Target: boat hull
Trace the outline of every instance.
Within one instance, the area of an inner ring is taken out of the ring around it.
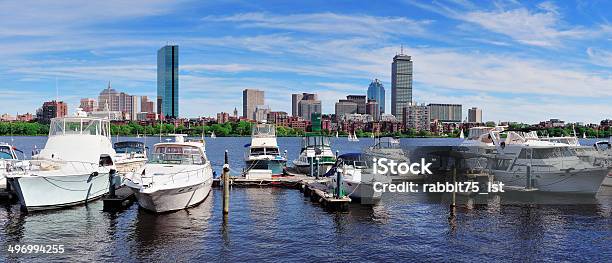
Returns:
[[[601,186],[604,179],[608,173],[607,169],[586,169],[575,171],[535,172],[532,174],[532,178],[535,182],[534,187],[540,191],[549,192],[567,193],[588,194],[596,194]],[[526,175],[505,171],[498,171],[494,171],[495,178],[508,186],[524,187],[526,184]]]
[[[196,205],[204,201],[208,196],[211,190],[212,184],[212,177],[202,183],[193,185],[176,188],[155,190],[156,191],[149,192],[146,188],[141,190],[141,188],[131,188],[134,192],[140,206],[145,209],[152,212],[159,213],[167,212],[185,209]]]
[[[611,170],[606,177],[602,183],[603,187],[604,186],[612,187],[612,170]]]
[[[378,192],[374,191],[373,184],[369,183],[347,181],[343,181],[343,191],[353,200],[359,202],[363,204],[376,204],[381,200],[382,196],[382,192]]]
[[[19,199],[21,206],[28,211],[53,209],[81,204],[99,198],[108,192],[109,188],[109,181],[108,173],[100,173],[96,176],[89,174],[62,176],[33,176],[15,177],[9,178],[9,182],[16,193]]]

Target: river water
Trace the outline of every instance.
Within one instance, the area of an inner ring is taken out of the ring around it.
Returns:
[[[136,204],[125,211],[114,214],[103,212],[101,200],[68,209],[24,214],[17,204],[0,203],[0,262],[11,261],[108,261],[112,262],[205,261],[241,262],[246,261],[279,262],[296,261],[470,261],[474,260],[531,261],[583,261],[610,262],[612,258],[612,188],[602,188],[591,204],[561,205],[501,205],[497,197],[492,197],[483,204],[466,202],[458,207],[456,220],[449,222],[449,196],[438,194],[386,194],[380,203],[371,207],[355,204],[345,213],[327,212],[304,197],[296,190],[273,188],[235,188],[231,190],[230,213],[227,223],[223,224],[221,191],[216,188],[200,206],[173,213],[157,215],[140,210]],[[207,154],[219,174],[224,150],[229,150],[231,169],[237,174],[243,167],[244,146],[251,138],[207,138]],[[7,251],[8,245],[55,244],[65,246],[64,254],[12,254]],[[42,148],[47,137],[0,137],[0,141],[11,142],[28,156],[34,147]],[[348,143],[345,138],[332,139],[332,147],[342,153],[358,151],[372,143],[372,139],[362,139],[357,143]],[[459,139],[402,139],[402,144],[414,146],[443,145],[457,145]],[[297,158],[300,142],[299,138],[278,138],[280,148],[288,150],[288,160]],[[160,140],[156,137],[142,138],[118,138],[145,141],[149,147]],[[587,145],[593,141],[582,141]]]

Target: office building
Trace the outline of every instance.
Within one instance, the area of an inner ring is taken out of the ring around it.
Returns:
[[[141,96],[140,99],[140,112],[153,113],[155,112],[155,105],[153,101],[149,101],[147,96]]]
[[[179,52],[178,45],[166,45],[158,50],[157,57],[157,113],[166,118],[178,118],[179,114],[179,57],[178,59]]]
[[[482,110],[478,108],[474,107],[470,109],[468,109],[468,122],[473,123],[482,123]]]
[[[301,117],[305,120],[310,121],[313,113],[316,113],[321,114],[322,112],[322,105],[320,100],[313,100],[309,99],[307,100],[303,99],[297,104],[299,105],[299,109],[298,109],[300,114],[299,117]]]
[[[95,111],[97,107],[97,103],[95,99],[91,98],[82,98],[80,101],[80,108],[85,112],[91,112]]]
[[[255,112],[258,105],[265,105],[264,95],[264,91],[259,90],[255,89],[244,89],[243,92],[243,117],[250,120],[255,120]]]
[[[428,106],[430,118],[430,122],[437,120],[441,122],[462,122],[462,104],[429,104]]]
[[[339,100],[339,102],[335,103],[335,109],[336,121],[339,121],[343,119],[345,115],[358,113],[358,104],[351,100]]]
[[[374,100],[378,103],[379,109],[379,113],[381,114],[385,113],[385,91],[384,87],[379,79],[374,79],[370,84],[367,91],[367,99],[370,100]]]
[[[300,101],[305,100],[317,100],[317,96],[316,94],[306,93],[303,93],[299,94],[292,94],[292,115],[293,117],[302,116],[300,112],[300,107],[299,105]]]
[[[413,64],[411,57],[400,53],[393,58],[392,69],[392,76],[391,108],[391,114],[397,117],[397,119],[402,120],[403,108],[409,105],[412,101],[412,96]]]
[[[53,100],[51,101],[44,102],[41,108],[37,110],[37,121],[41,123],[49,123],[52,118],[65,117],[68,113],[68,107],[66,102]]]
[[[348,95],[347,98],[347,100],[355,102],[357,105],[357,113],[360,114],[366,114],[366,104],[367,102],[366,95]]]
[[[270,111],[270,107],[267,105],[257,105],[254,114],[254,120],[257,120],[255,121],[260,122],[267,121],[268,114]]]
[[[371,115],[374,121],[378,121],[381,113],[380,114],[380,109],[379,105],[377,101],[373,99],[369,99],[366,105],[366,114],[367,114]]]
[[[217,113],[217,123],[222,124],[228,122],[230,117],[230,114],[225,112],[219,112],[221,113]]]
[[[288,116],[287,112],[281,111],[270,111],[268,114],[267,118],[267,122],[279,126],[288,126]]]
[[[428,106],[424,104],[418,105],[410,103],[407,107],[404,108],[403,119],[403,124],[406,129],[415,129],[416,131],[420,131],[424,130],[429,131],[430,129],[430,119]]]

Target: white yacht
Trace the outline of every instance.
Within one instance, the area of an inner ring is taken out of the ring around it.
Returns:
[[[0,142],[0,189],[5,189],[7,186],[6,174],[8,170],[13,169],[13,167],[17,166],[28,167],[25,165],[18,158],[17,151],[21,152],[13,146],[7,143]]]
[[[580,159],[569,144],[539,140],[535,132],[524,133],[512,131],[508,131],[505,140],[500,139],[499,131],[491,131],[490,134],[497,151],[494,158],[489,160],[489,167],[494,174],[496,179],[508,186],[514,186],[523,187],[527,185],[527,170],[530,169],[531,185],[541,191],[592,194],[596,194],[601,184],[608,172],[608,168],[600,166],[595,166],[591,163]]]
[[[599,141],[594,144],[594,148],[597,153],[599,153],[600,160],[595,160],[601,162],[601,164],[605,166],[610,167],[610,170],[608,174],[604,180],[602,184],[604,186],[608,186],[612,187],[612,137],[607,141]]]
[[[463,157],[465,168],[472,170],[482,170],[486,168],[488,158],[497,151],[492,138],[491,136],[499,136],[499,132],[503,131],[506,127],[505,126],[489,127],[482,127],[473,127],[468,130],[468,136],[460,144],[457,148],[457,152]],[[496,131],[495,133],[491,133],[492,131]]]
[[[109,173],[115,170],[114,158],[115,154],[110,138],[110,125],[109,120],[89,117],[83,111],[78,111],[75,117],[53,118],[50,123],[49,137],[44,148],[37,155],[33,156],[28,169],[14,169],[6,175],[16,193],[23,208],[27,210],[49,209],[80,204],[100,197],[109,191]]]
[[[145,145],[143,142],[135,141],[123,141],[121,142],[116,142],[113,146],[116,152],[115,159],[115,164],[119,173],[123,174],[136,171],[146,163],[147,159],[147,150]]]
[[[382,192],[378,192],[374,191],[374,182],[388,183],[391,182],[391,177],[387,175],[375,175],[371,167],[367,164],[372,162],[360,153],[348,153],[339,156],[336,163],[325,176],[330,177],[329,190],[331,192],[335,192],[337,185],[337,172],[342,173],[342,180],[341,189],[344,195],[348,196],[353,200],[359,201],[363,204],[374,204],[379,202],[382,196]]]
[[[194,141],[184,141],[184,135],[176,134],[174,142],[167,142],[155,144],[152,157],[145,166],[136,171],[125,183],[135,194],[139,204],[143,208],[150,211],[159,213],[189,208],[198,204],[205,200],[210,193],[213,179],[211,164],[206,155],[204,140]]]
[[[251,138],[251,143],[246,145],[245,159],[246,165],[246,174],[249,175],[249,172],[260,171],[264,171],[272,176],[278,176],[283,175],[287,160],[285,156],[281,155],[277,142],[276,135],[276,127],[271,124],[261,123],[253,126]]]
[[[384,158],[389,160],[393,160],[399,163],[405,162],[406,163],[410,163],[410,159],[405,151],[400,147],[400,140],[392,137],[384,137],[375,139],[375,144],[371,146],[364,150],[364,156],[368,161],[372,161],[375,157],[377,159]],[[424,175],[420,174],[406,173],[408,174],[394,174],[389,171],[387,175],[390,176],[393,180],[408,181],[416,181],[424,179]]]
[[[318,163],[319,164],[318,169],[314,166],[314,171],[318,171],[318,175],[323,175],[334,165],[336,158],[330,146],[330,141],[328,137],[318,134],[313,134],[307,133],[303,140],[300,154],[297,160],[293,160],[293,165],[298,173],[306,174],[310,174],[311,163],[314,165]]]

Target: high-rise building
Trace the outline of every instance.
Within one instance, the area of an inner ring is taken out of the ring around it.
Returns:
[[[468,109],[468,122],[473,123],[482,123],[482,110],[476,107],[472,107],[471,109]]]
[[[119,94],[116,90],[112,88],[110,83],[109,81],[107,88],[101,91],[98,98],[98,110],[101,111],[120,111],[120,103]]]
[[[85,112],[91,112],[95,111],[97,107],[97,103],[95,99],[91,98],[82,98],[80,101],[80,108]]]
[[[348,95],[347,98],[347,100],[355,102],[357,105],[357,113],[360,114],[366,114],[366,104],[367,102],[366,95]]]
[[[321,114],[322,110],[322,105],[320,100],[308,99],[309,100],[303,99],[299,102],[299,111],[300,115],[299,116],[308,121],[310,121],[313,113],[316,113]]]
[[[441,122],[462,122],[462,104],[429,104],[428,106],[430,118],[430,122],[437,120]]]
[[[409,105],[412,101],[412,90],[413,68],[413,63],[410,56],[400,53],[393,58],[392,69],[392,76],[391,109],[391,113],[401,121],[403,118],[403,108]]]
[[[179,52],[178,45],[166,45],[158,50],[157,57],[157,112],[162,116],[170,118],[178,118],[179,114],[179,57],[178,59]]]
[[[140,101],[140,108],[141,106],[140,112],[152,113],[155,112],[154,102],[153,101],[149,101],[147,96],[141,96]]]
[[[424,104],[418,105],[410,103],[407,107],[404,107],[403,120],[404,127],[407,129],[415,129],[416,131],[420,131],[424,130],[429,131],[430,129],[430,119],[428,106]]]
[[[299,116],[299,103],[302,99],[303,98],[303,94],[292,94],[292,116],[295,117]]]
[[[255,113],[257,105],[264,105],[265,103],[264,95],[264,91],[259,90],[255,89],[244,89],[243,92],[243,117],[250,120],[255,120]]]
[[[43,103],[42,107],[37,111],[37,118],[38,122],[43,123],[49,123],[52,118],[62,117],[66,116],[68,111],[68,107],[65,102],[61,101],[51,100],[53,101],[48,101]]]
[[[380,109],[379,105],[377,101],[373,99],[369,99],[366,105],[366,114],[367,114],[371,115],[374,121],[378,121],[381,113],[380,114]]]
[[[299,105],[300,101],[305,100],[317,100],[317,96],[316,94],[308,93],[303,93],[299,94],[292,94],[292,116],[295,117],[302,116],[300,112],[300,107]]]
[[[370,100],[375,100],[378,104],[379,108],[379,113],[382,114],[385,112],[385,90],[383,85],[379,79],[374,79],[370,84],[367,91],[367,99]]]
[[[140,107],[139,107],[141,103],[139,103],[139,96],[128,96],[130,95],[126,96],[126,107],[128,107],[126,113],[129,114],[129,118],[125,118],[134,121],[138,120],[137,119],[137,114],[142,111],[139,111]]]
[[[342,100],[342,99],[335,103],[335,109],[336,121],[339,121],[343,119],[346,115],[350,114],[354,114],[358,112],[358,104],[355,102],[351,100]]]

